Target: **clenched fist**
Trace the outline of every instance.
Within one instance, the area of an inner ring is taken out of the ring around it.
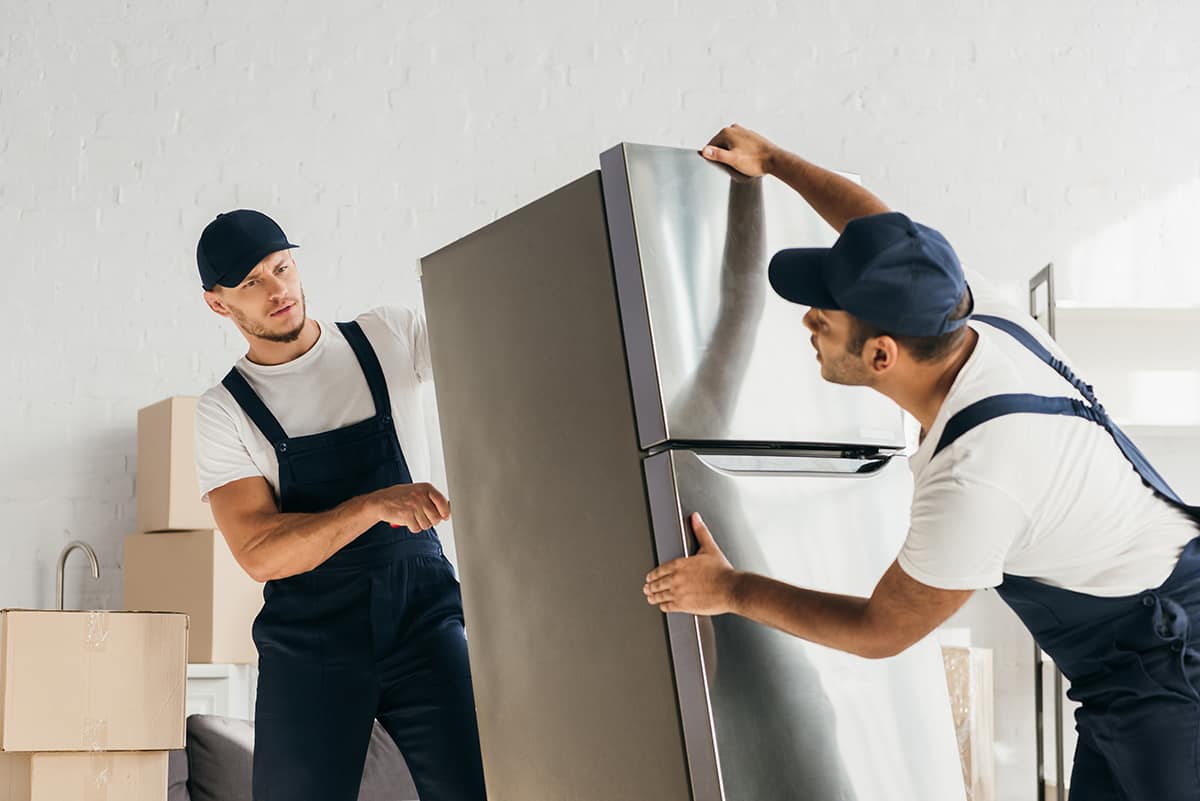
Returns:
[[[395,485],[370,493],[367,498],[377,513],[379,519],[396,527],[404,526],[414,532],[426,530],[450,517],[450,504],[442,493],[429,483],[416,483]]]

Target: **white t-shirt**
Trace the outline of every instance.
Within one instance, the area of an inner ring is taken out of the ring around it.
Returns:
[[[237,367],[290,437],[306,436],[351,425],[375,415],[374,405],[366,379],[349,343],[335,324],[318,322],[321,331],[314,346],[300,357],[283,364],[266,366],[252,363],[244,357],[237,362]],[[379,307],[355,318],[377,355],[385,377],[397,435],[414,481],[430,480],[429,456],[420,397],[421,383],[432,378],[425,320],[418,312],[400,307]],[[221,383],[207,390],[198,401],[195,433],[197,474],[203,501],[210,491],[241,478],[264,476],[279,498],[278,460],[270,443]]]
[[[1007,333],[981,322],[972,323],[980,339],[955,381],[932,426],[910,461],[915,483],[910,531],[898,561],[907,574],[926,585],[948,589],[976,589],[1000,585],[1004,573],[1034,578],[1047,584],[1099,596],[1122,596],[1159,586],[1173,570],[1183,546],[1200,533],[1194,522],[1146,488],[1107,432],[1091,421],[1073,417],[1018,413],[990,420],[967,432],[933,459],[933,452],[949,419],[964,407],[988,396],[1011,392],[1080,398],[1072,386]],[[1067,359],[1042,328],[1028,315],[1000,298],[979,276],[968,276],[976,301],[976,312],[1010,319],[1032,333],[1059,358]],[[1094,388],[1102,403],[1104,388]]]

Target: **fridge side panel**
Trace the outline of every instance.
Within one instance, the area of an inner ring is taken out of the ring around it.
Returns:
[[[655,799],[690,801],[689,782],[667,638],[661,614],[646,603],[640,587],[655,557],[616,302],[599,175],[594,172],[422,260],[422,277],[487,784],[490,801]]]

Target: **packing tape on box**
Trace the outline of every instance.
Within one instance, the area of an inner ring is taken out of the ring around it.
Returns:
[[[83,801],[109,801],[109,786],[113,771],[113,761],[111,756],[91,755],[89,774],[85,783]]]
[[[88,651],[104,651],[109,634],[110,620],[109,612],[104,611],[90,611],[88,615],[85,637],[84,648]]]
[[[82,737],[82,744],[85,750],[94,751],[102,751],[107,750],[109,736],[107,719],[101,718],[84,718]]]

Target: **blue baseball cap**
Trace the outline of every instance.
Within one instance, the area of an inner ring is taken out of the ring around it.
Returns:
[[[197,246],[197,262],[203,288],[210,291],[218,284],[227,287],[237,287],[263,258],[276,251],[299,247],[289,242],[280,226],[265,214],[253,210],[241,209],[220,214],[204,228]]]
[[[769,281],[778,295],[792,302],[823,309],[842,310],[890,334],[905,336],[935,336],[951,332],[965,325],[969,316],[956,320],[951,319],[968,286],[954,249],[938,231],[913,221],[900,212],[889,212],[852,219],[831,248],[798,248],[776,252],[769,265]]]

